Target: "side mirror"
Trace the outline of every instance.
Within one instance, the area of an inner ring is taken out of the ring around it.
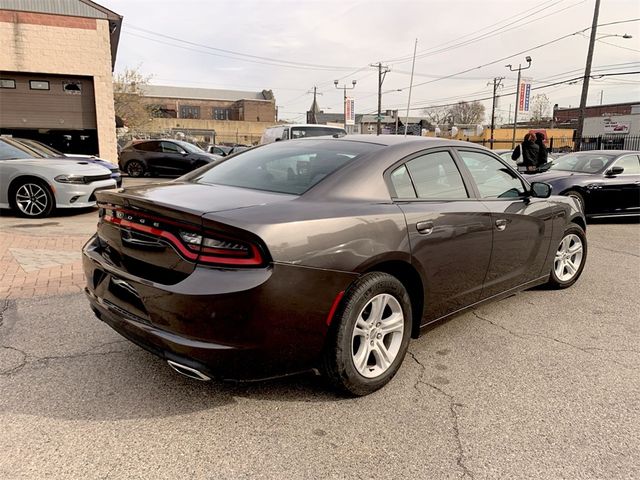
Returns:
[[[618,166],[613,166],[605,172],[606,177],[607,176],[615,176],[623,173],[624,171],[624,167]]]
[[[539,198],[546,198],[550,197],[552,191],[552,187],[548,184],[543,182],[533,182],[531,185],[531,196]]]
[[[183,150],[181,153],[181,155],[186,156],[188,155],[188,152],[187,152]]]

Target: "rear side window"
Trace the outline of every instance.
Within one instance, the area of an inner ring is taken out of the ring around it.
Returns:
[[[423,154],[407,162],[406,166],[414,185],[418,198],[435,200],[440,199],[460,199],[469,197],[461,175],[450,153],[446,151]]]
[[[395,198],[407,199],[416,198],[416,194],[408,172],[406,166],[404,165],[392,172],[390,178],[395,191]]]
[[[482,198],[504,198],[519,197],[525,195],[525,189],[522,182],[514,171],[492,156],[481,152],[465,151],[462,150],[458,152],[474,179]]]
[[[142,151],[157,152],[161,151],[160,146],[160,142],[150,141],[152,142],[144,142],[136,144],[133,145],[134,149]]]
[[[322,140],[301,142],[278,142],[246,151],[240,155],[225,161],[193,177],[184,177],[188,180],[198,183],[224,185],[289,194],[302,194],[323,179],[358,157],[381,147],[380,145],[358,142]]]

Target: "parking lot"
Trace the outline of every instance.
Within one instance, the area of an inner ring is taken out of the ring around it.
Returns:
[[[435,326],[410,345],[410,352],[396,378],[385,388],[365,398],[343,398],[328,391],[321,378],[309,375],[256,384],[199,383],[179,376],[162,361],[125,340],[95,318],[80,290],[83,282],[78,249],[95,228],[96,211],[24,221],[4,214],[0,219],[2,273],[0,329],[0,449],[0,478],[451,478],[569,478],[608,479],[637,478],[640,461],[640,226],[635,220],[598,222],[588,225],[589,253],[584,275],[573,288],[561,291],[529,290]]]

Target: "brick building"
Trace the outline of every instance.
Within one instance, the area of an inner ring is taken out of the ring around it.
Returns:
[[[622,103],[603,105],[591,106],[587,106],[585,110],[585,118],[600,117],[608,117],[622,115],[631,115],[633,106],[637,107],[640,102],[630,102],[628,103]],[[579,107],[559,107],[556,103],[553,110],[553,121],[558,126],[567,127],[576,126],[578,121]]]
[[[149,135],[184,133],[201,142],[256,144],[265,130],[276,123],[276,105],[274,96],[271,90],[263,90],[259,92],[153,85],[147,85],[141,88],[145,103],[149,105],[152,118]]]
[[[155,85],[148,85],[143,88],[144,101],[151,106],[154,116],[161,118],[169,118],[230,121],[275,122],[275,99],[271,90],[257,92],[196,88]]]
[[[112,82],[112,70],[115,62],[122,20],[121,16],[89,0],[0,0],[0,115],[0,133],[38,139],[66,152],[97,154],[110,161],[117,162],[115,119]]]

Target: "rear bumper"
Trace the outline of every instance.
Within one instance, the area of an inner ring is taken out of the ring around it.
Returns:
[[[91,240],[84,248],[83,264],[87,282],[86,292],[93,310],[99,318],[129,340],[166,360],[171,360],[198,370],[213,378],[244,380],[267,378],[307,370],[316,366],[323,348],[327,330],[327,316],[337,293],[345,289],[358,275],[278,264],[262,269],[232,270],[197,266],[191,275],[175,285],[161,285],[114,269],[93,249]],[[122,285],[127,291],[119,291]]]

